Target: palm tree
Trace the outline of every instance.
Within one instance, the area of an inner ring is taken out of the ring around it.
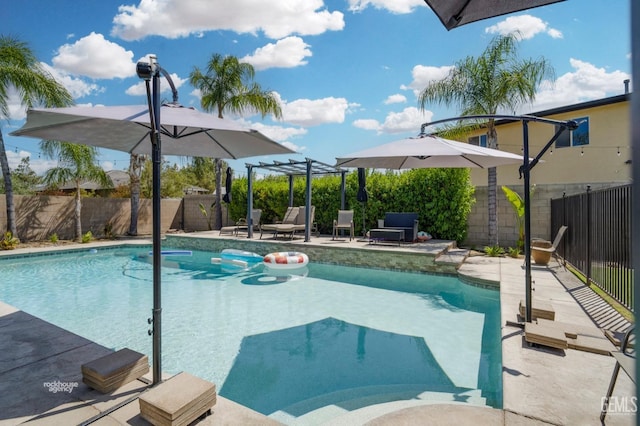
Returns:
[[[461,110],[460,115],[486,115],[497,114],[499,110],[515,111],[518,106],[535,99],[536,89],[544,79],[554,80],[554,71],[545,58],[521,60],[517,58],[517,34],[498,36],[492,40],[480,57],[468,57],[456,63],[446,78],[431,83],[420,93],[418,101],[423,111],[427,103],[433,102],[449,106],[455,105]],[[488,173],[488,190],[489,244],[498,245],[497,220],[497,176],[495,168],[489,168]],[[497,133],[494,119],[489,119],[485,124],[487,131],[487,147],[498,149]]]
[[[15,90],[25,107],[31,107],[37,104],[41,104],[47,107],[60,106],[66,106],[73,103],[72,97],[62,85],[55,81],[51,75],[44,70],[27,44],[11,37],[0,36],[0,119],[9,119],[8,96]],[[7,221],[7,230],[17,237],[17,229],[15,215],[15,208],[13,200],[13,190],[10,171],[3,136],[0,130],[0,168],[3,174],[6,199]]]
[[[139,204],[141,189],[141,178],[143,166],[146,160],[146,156],[141,154],[132,154],[130,156],[129,174],[130,180],[130,206],[131,210],[130,219],[130,225],[128,234],[135,237],[138,233],[137,228],[139,208]]]
[[[281,118],[282,114],[280,105],[273,92],[262,89],[260,85],[252,80],[256,74],[252,64],[239,62],[238,57],[213,54],[204,73],[196,66],[189,76],[191,85],[200,90],[202,96],[201,105],[204,110],[210,112],[217,111],[219,118],[223,118],[224,113],[228,112],[242,115],[245,111],[252,113],[257,112],[264,116],[269,113],[273,114],[276,118]],[[215,159],[215,185],[216,189],[215,204],[215,222],[219,227],[222,222],[221,196],[222,182],[222,159]]]
[[[80,185],[86,180],[96,182],[105,187],[112,187],[111,179],[107,176],[103,169],[96,164],[96,160],[98,156],[98,149],[95,147],[64,142],[50,141],[41,141],[41,151],[48,157],[59,161],[59,165],[47,171],[44,177],[44,182],[49,186],[57,186],[69,182],[73,182],[76,188],[75,195],[75,240],[80,241],[82,236],[81,217],[81,189]]]

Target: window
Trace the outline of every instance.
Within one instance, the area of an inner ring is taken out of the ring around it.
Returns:
[[[481,136],[476,136],[468,138],[468,143],[474,145],[485,147],[487,146],[487,136],[485,135],[479,135]]]
[[[581,146],[589,144],[589,117],[581,117],[574,119],[578,124],[578,128],[572,131],[566,131],[562,133],[556,141],[555,146],[558,148],[574,146]],[[556,133],[560,128],[560,126],[555,126]]]

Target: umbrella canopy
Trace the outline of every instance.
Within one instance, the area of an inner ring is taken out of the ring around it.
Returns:
[[[494,149],[486,148],[445,139],[430,135],[423,135],[416,137],[403,139],[347,155],[337,159],[336,166],[343,167],[363,167],[387,169],[435,168],[488,168],[502,165],[523,163],[523,157],[515,154]]]
[[[232,178],[232,169],[228,167],[226,171],[225,190],[225,194],[223,197],[223,201],[227,203],[231,203]],[[227,212],[228,214],[228,209]]]
[[[63,108],[44,108],[30,109],[27,114],[27,120],[24,126],[11,134],[17,136],[25,136],[50,140],[64,141],[100,147],[137,154],[150,154],[152,146],[148,137],[151,128],[148,105],[132,105],[130,106],[78,106]],[[289,154],[294,152],[254,130],[242,128],[233,121],[218,118],[212,114],[205,114],[194,109],[172,104],[163,104],[160,111],[161,119],[162,155],[192,156],[234,159],[262,155]]]
[[[447,30],[449,30],[473,22],[514,12],[546,5],[565,0],[512,0],[508,1],[502,0],[424,0],[438,17]]]

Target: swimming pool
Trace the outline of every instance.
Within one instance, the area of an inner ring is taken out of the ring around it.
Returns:
[[[229,273],[223,265],[211,264],[212,253],[194,251],[192,256],[166,256],[163,269],[163,370],[172,373],[187,371],[216,383],[219,394],[282,421],[332,404],[346,410],[393,400],[456,401],[502,407],[499,292],[467,285],[450,276],[405,273],[310,263],[304,276],[271,276],[260,265],[248,271]],[[139,247],[22,258],[0,259],[0,300],[115,350],[126,347],[151,355],[151,339],[147,332],[152,303],[152,277],[148,249]]]

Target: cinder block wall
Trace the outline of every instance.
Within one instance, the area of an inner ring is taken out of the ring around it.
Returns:
[[[183,228],[186,232],[201,231],[206,231],[209,229],[208,220],[211,219],[211,229],[219,229],[220,227],[215,220],[215,215],[212,206],[215,198],[214,195],[186,195],[183,199],[182,213],[183,221]],[[227,216],[227,204],[222,202],[222,222],[221,226],[226,226],[235,223],[234,219]],[[206,217],[201,213],[200,204],[204,206],[207,213]]]
[[[55,232],[60,239],[73,239],[75,231],[75,201],[73,196],[14,196],[18,236],[23,241],[31,241],[46,240]],[[129,229],[131,208],[129,199],[107,198],[83,198],[81,216],[82,232],[91,231],[94,236],[98,237],[103,236],[106,224],[111,223],[113,231],[116,235],[125,235]],[[165,232],[171,229],[180,229],[182,221],[182,199],[162,199],[161,204],[161,231]],[[143,235],[152,233],[152,200],[142,199],[140,203],[138,222],[138,233]],[[4,194],[0,194],[0,231],[5,232],[6,224],[6,199]]]
[[[591,185],[592,190],[620,185],[618,183],[594,183],[596,184],[567,184],[537,185],[531,199],[531,236],[550,240],[554,238],[551,234],[551,199],[561,198],[564,192],[567,196],[586,192],[587,185]],[[475,196],[476,202],[472,208],[468,222],[468,231],[467,238],[463,244],[467,247],[475,247],[481,249],[488,244],[488,218],[487,187],[476,187]],[[497,196],[498,226],[498,242],[501,247],[516,247],[518,238],[518,227],[515,213],[511,205],[506,198],[500,187],[498,187]],[[523,196],[523,187],[509,187]]]

